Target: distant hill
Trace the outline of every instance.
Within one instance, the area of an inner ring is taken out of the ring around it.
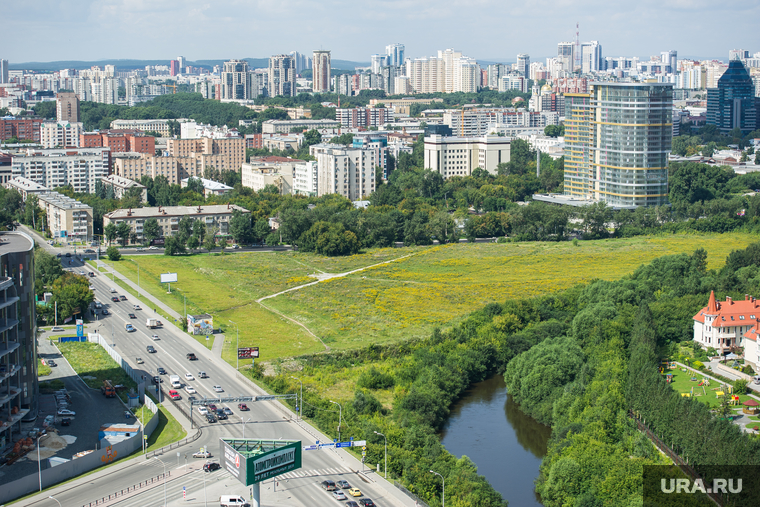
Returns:
[[[50,72],[65,69],[88,69],[95,66],[115,65],[118,70],[128,70],[141,69],[149,65],[169,65],[170,60],[147,60],[125,59],[115,59],[115,60],[81,61],[28,62],[8,64],[11,70],[30,70],[44,72]],[[352,70],[356,67],[368,67],[370,62],[356,62],[336,59],[331,62],[332,68],[344,70]],[[210,60],[188,61],[187,64],[196,67],[211,69],[216,65],[222,65],[225,60]],[[244,58],[252,68],[268,68],[268,58]]]

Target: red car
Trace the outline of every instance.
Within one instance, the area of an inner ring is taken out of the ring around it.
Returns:
[[[238,405],[238,409],[242,411],[247,411],[249,410],[246,404],[244,403],[239,403]]]
[[[169,392],[169,396],[174,400],[178,400],[181,399],[181,395],[175,390],[170,390]]]

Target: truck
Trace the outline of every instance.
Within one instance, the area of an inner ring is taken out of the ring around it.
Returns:
[[[177,375],[171,375],[169,378],[170,384],[173,388],[177,389],[182,387],[181,381],[179,376]]]
[[[152,329],[160,326],[161,322],[157,319],[153,318],[147,318],[146,325],[148,327]]]
[[[110,380],[104,380],[101,389],[102,394],[108,398],[112,398],[116,396],[116,392],[113,386],[112,385]]]

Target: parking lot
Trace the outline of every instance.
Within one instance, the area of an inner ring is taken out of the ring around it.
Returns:
[[[35,423],[22,423],[23,434],[34,428],[42,428],[47,415],[55,415],[56,419],[54,426],[58,431],[58,438],[41,437],[40,454],[43,469],[50,467],[46,458],[52,457],[70,459],[78,452],[95,449],[98,443],[98,432],[103,423],[127,423],[124,413],[125,408],[118,398],[105,398],[100,391],[88,388],[78,377],[58,351],[49,341],[45,332],[39,339],[38,355],[45,360],[53,359],[58,366],[52,367],[52,375],[40,378],[41,381],[56,379],[62,380],[69,394],[70,400],[67,408],[75,412],[75,416],[70,417],[71,422],[70,426],[60,426],[61,417],[57,416],[57,406],[54,394],[41,395],[40,400],[40,410]],[[0,484],[9,482],[30,474],[38,473],[37,453],[36,449],[12,464],[0,466]],[[71,335],[71,331],[54,335]],[[130,418],[129,422],[135,423],[135,418]]]

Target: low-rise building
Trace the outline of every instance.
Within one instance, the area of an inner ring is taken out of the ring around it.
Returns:
[[[56,192],[37,193],[39,207],[44,210],[46,217],[45,229],[55,238],[59,238],[65,241],[80,241],[87,242],[92,238],[93,230],[93,217],[92,208],[74,199]]]
[[[118,209],[104,215],[103,220],[104,228],[110,224],[118,225],[123,222],[127,223],[131,228],[139,244],[144,240],[143,232],[144,223],[148,219],[153,218],[157,220],[163,237],[171,236],[178,231],[179,221],[184,217],[189,217],[195,220],[200,220],[206,225],[207,229],[217,229],[217,236],[224,237],[229,236],[229,221],[234,210],[244,213],[250,213],[250,211],[233,204],[225,205],[173,206],[148,207],[131,209]]]
[[[293,171],[289,168],[277,165],[259,166],[245,163],[242,169],[242,185],[255,191],[260,191],[269,185],[273,185],[277,187],[281,195],[287,195],[293,193]]]
[[[204,190],[204,197],[208,198],[210,196],[215,195],[219,196],[230,192],[234,188],[221,183],[209,179],[201,178],[193,178],[199,180],[203,186]],[[180,184],[181,188],[187,188],[190,177],[182,179]]]
[[[693,340],[705,349],[712,347],[721,355],[734,348],[743,347],[745,361],[750,362],[756,370],[758,366],[758,349],[757,342],[760,318],[760,302],[754,297],[746,295],[744,300],[734,301],[728,296],[725,301],[717,302],[713,290],[709,298],[707,306],[703,308],[693,317],[694,323],[694,336]]]
[[[113,192],[113,197],[119,199],[123,197],[132,189],[138,189],[141,197],[141,202],[147,203],[147,187],[133,180],[114,174],[101,178],[101,185]]]
[[[303,135],[291,135],[287,136],[283,135],[274,135],[270,136],[264,136],[263,141],[263,148],[269,150],[270,152],[274,150],[285,151],[289,149],[296,151],[300,148],[303,140]]]
[[[510,140],[504,137],[494,136],[472,137],[446,137],[438,135],[433,135],[424,138],[424,168],[440,173],[443,178],[447,179],[453,176],[469,176],[475,168],[481,168],[492,174],[496,174],[498,164],[510,162]]]
[[[23,177],[15,177],[4,183],[5,188],[17,190],[22,197],[25,202],[30,194],[42,194],[50,191],[50,189],[36,182]]]
[[[300,119],[298,120],[268,120],[263,122],[262,127],[262,133],[266,134],[289,133],[295,130],[308,130],[330,128],[337,128],[341,126],[341,121],[325,119],[320,120]]]
[[[171,137],[171,130],[169,122],[173,120],[163,119],[152,119],[132,120],[118,119],[111,122],[110,129],[121,129],[140,130],[146,132],[154,132],[158,133],[163,137]]]

